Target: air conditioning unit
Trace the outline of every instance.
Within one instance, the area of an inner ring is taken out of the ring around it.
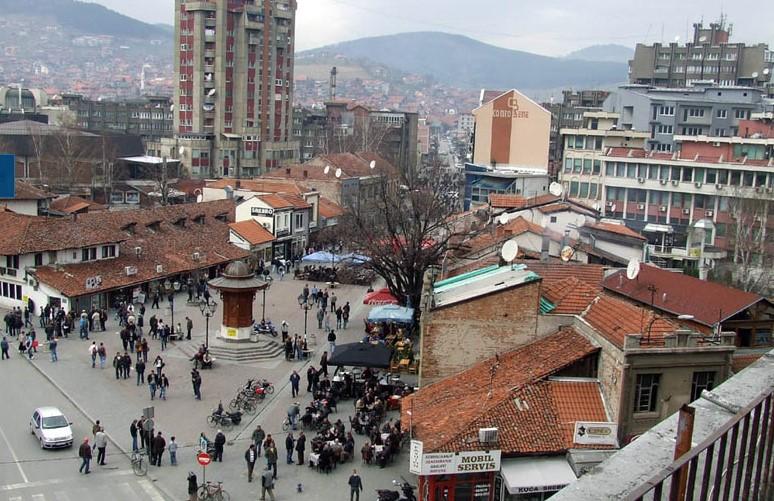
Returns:
[[[667,179],[660,179],[660,184],[662,185],[666,185],[668,181]]]
[[[195,261],[199,261],[201,258],[201,256],[199,252],[194,252],[192,255],[192,259]]]
[[[137,273],[137,268],[134,266],[126,266],[125,269],[125,274],[128,276],[136,275]]]
[[[672,185],[674,186],[678,186],[679,182],[679,180],[672,180]]]
[[[667,207],[665,206],[660,206],[658,211],[663,213],[667,211]]]
[[[723,185],[718,183],[716,184],[715,185],[716,190],[721,190],[723,189]]]
[[[156,265],[156,273],[163,273],[163,266],[159,264],[160,265]]]
[[[686,208],[685,207],[682,211],[683,214],[685,215],[689,215],[690,213],[690,209]]]
[[[643,184],[645,181],[646,180],[642,177],[638,177],[638,179],[637,177],[638,183]]]
[[[638,204],[638,210],[644,210],[645,208],[645,204]]]
[[[142,247],[138,246],[136,246],[134,250],[137,257],[140,257],[142,253]]]
[[[482,444],[493,444],[498,442],[498,428],[481,428],[478,433],[479,435],[479,442]]]
[[[714,211],[712,210],[706,210],[705,212],[705,216],[708,217],[713,217],[714,215]]]
[[[697,188],[701,188],[702,186],[702,182],[695,182],[695,187]]]

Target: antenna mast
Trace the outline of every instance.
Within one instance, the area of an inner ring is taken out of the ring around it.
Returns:
[[[337,69],[334,65],[330,71],[329,94],[329,101],[334,102],[336,99],[337,75]]]

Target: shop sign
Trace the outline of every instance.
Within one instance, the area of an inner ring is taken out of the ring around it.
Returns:
[[[98,275],[96,276],[90,277],[86,279],[85,284],[85,288],[88,290],[96,289],[102,285],[102,277]]]
[[[532,493],[553,492],[557,492],[565,487],[570,484],[554,484],[556,485],[534,486],[529,486],[517,487],[513,494],[528,494]]]
[[[575,422],[574,433],[574,443],[581,445],[606,445],[617,446],[617,424],[609,422]]]
[[[237,338],[238,334],[237,329],[233,328],[227,328],[226,332],[226,336],[229,338]]]
[[[501,450],[482,451],[469,451],[454,453],[434,453],[422,454],[422,442],[413,440],[411,444],[410,459],[410,472],[419,475],[440,475],[474,473],[497,471],[500,470]]]
[[[254,216],[273,216],[274,212],[274,208],[255,207],[251,207],[251,215]]]

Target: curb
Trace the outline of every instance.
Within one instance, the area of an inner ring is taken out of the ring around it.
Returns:
[[[23,358],[40,374],[82,414],[94,425],[96,420],[50,376],[41,368],[31,360],[26,357]],[[116,441],[110,433],[105,432],[108,439],[127,459],[131,459],[131,454],[122,446]],[[156,489],[168,499],[173,500],[177,498],[171,494],[155,480],[148,477],[152,485]]]

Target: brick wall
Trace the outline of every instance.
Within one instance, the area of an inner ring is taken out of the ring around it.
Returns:
[[[533,341],[537,338],[537,320],[540,282],[536,281],[500,292],[434,310],[423,315],[422,324],[420,382],[423,386],[459,372],[478,362]]]

